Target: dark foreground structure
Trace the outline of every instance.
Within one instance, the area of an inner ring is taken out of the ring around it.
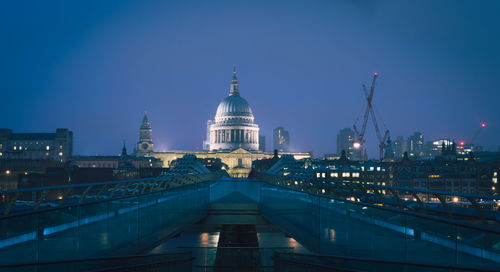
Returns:
[[[394,187],[354,187],[348,184],[322,188],[315,192],[310,189],[311,180],[256,172],[250,179],[229,178],[225,171],[210,172],[196,164],[180,163],[186,170],[155,178],[28,189],[2,192],[7,198],[0,207],[0,271],[473,271],[495,271],[500,267],[500,231],[495,216],[499,212],[470,194],[460,196],[478,202],[476,207],[462,207],[446,201],[447,194],[436,192],[426,192],[444,200],[443,209],[433,205],[398,199],[398,189]],[[375,194],[381,190],[394,191],[394,194]],[[20,201],[27,194],[35,200]],[[495,197],[491,197],[490,202],[499,201]]]

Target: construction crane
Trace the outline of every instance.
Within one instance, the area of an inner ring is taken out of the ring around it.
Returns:
[[[461,147],[462,146],[466,146],[464,145],[467,144],[471,146],[472,149],[472,145],[473,146],[476,139],[484,128],[486,127],[486,123],[482,121],[479,127],[476,131],[475,133],[469,142],[467,143],[463,141],[460,142]]]
[[[354,149],[359,149],[360,155],[360,160],[363,156],[363,147],[365,142],[365,138],[364,138],[369,115],[370,115],[375,128],[377,137],[379,142],[379,151],[380,159],[383,159],[384,150],[386,146],[386,140],[389,133],[384,123],[384,127],[386,128],[383,137],[380,131],[379,127],[375,113],[373,103],[373,97],[375,85],[376,80],[379,74],[375,71],[369,93],[365,84],[362,85],[365,96],[367,102],[365,112],[364,112],[361,130],[358,130],[356,124],[359,119],[359,115],[353,126],[354,131],[356,139],[353,145]]]

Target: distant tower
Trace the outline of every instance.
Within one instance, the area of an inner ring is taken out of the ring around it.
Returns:
[[[347,152],[347,157],[352,160],[359,160],[359,151],[354,150],[353,144],[354,142],[354,132],[352,129],[348,128],[343,128],[345,129],[341,129],[337,135],[337,152],[338,156],[343,150]]]
[[[120,168],[122,166],[126,163],[128,162],[128,155],[127,153],[125,141],[124,140],[123,145],[122,152],[120,156],[119,163]]]
[[[259,151],[265,152],[266,150],[265,140],[265,136],[263,135],[259,135]]]
[[[210,126],[215,122],[212,120],[208,120],[207,122],[206,137],[204,141],[203,142],[203,150],[210,150]]]
[[[287,131],[282,127],[278,127],[274,130],[273,139],[273,148],[281,152],[291,152],[289,151],[290,139],[289,132]]]
[[[413,135],[408,138],[407,145],[407,151],[409,152],[409,156],[412,157],[420,157],[424,156],[424,135],[420,132],[415,132]]]
[[[394,147],[393,150],[395,154],[395,158],[396,160],[400,160],[403,158],[404,154],[406,151],[407,150],[406,141],[403,136],[398,136],[394,142],[393,143]]]
[[[391,140],[389,135],[387,140],[383,161],[393,162],[394,160],[394,155],[395,155],[393,151],[392,141]]]
[[[146,111],[140,128],[139,142],[137,144],[137,153],[143,155],[149,153],[153,151],[152,130],[150,123],[147,116]]]

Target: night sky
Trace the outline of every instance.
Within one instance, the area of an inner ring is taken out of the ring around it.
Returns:
[[[218,103],[228,95],[233,66],[237,67],[241,94],[250,104],[262,134],[266,136],[268,152],[272,150],[272,130],[279,125],[290,131],[292,151],[313,151],[316,156],[336,151],[336,135],[341,128],[351,127],[365,104],[361,84],[371,82],[373,72],[379,73],[374,99],[375,106],[394,139],[400,135],[406,137],[416,131],[423,132],[426,141],[444,137],[467,141],[471,139],[482,121],[488,123],[475,142],[489,150],[498,150],[500,136],[500,1],[352,1],[101,1],[2,1],[0,8],[0,127],[10,128],[17,132],[53,132],[58,127],[66,127],[74,131],[74,154],[119,154],[124,139],[130,152],[138,139],[138,129],[146,109],[152,123],[156,150],[194,150],[201,147],[208,119],[213,119]],[[368,124],[367,143],[370,158],[378,155],[374,127]]]

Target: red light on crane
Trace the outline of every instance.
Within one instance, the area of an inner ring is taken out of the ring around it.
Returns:
[[[486,123],[482,122],[484,123],[481,123],[481,128],[482,128],[486,127]]]
[[[460,141],[460,146],[464,146],[465,144],[465,142],[464,141]]]
[[[375,71],[374,76],[378,76],[378,73],[376,72]]]

